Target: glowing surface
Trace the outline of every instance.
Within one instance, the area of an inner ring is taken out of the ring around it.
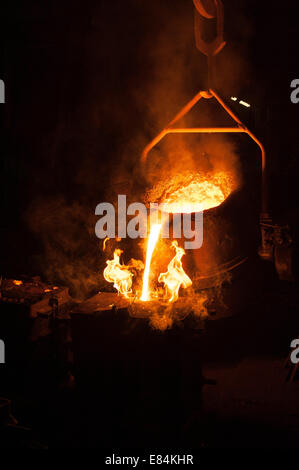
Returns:
[[[151,228],[147,246],[146,261],[145,269],[144,273],[143,280],[142,294],[140,300],[144,301],[148,301],[150,297],[149,292],[149,278],[151,261],[154,249],[158,240],[160,232],[162,225],[160,224],[156,224],[151,227]]]

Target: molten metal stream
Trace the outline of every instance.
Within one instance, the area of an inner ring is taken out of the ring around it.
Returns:
[[[146,262],[143,280],[143,284],[142,293],[140,300],[144,301],[148,301],[149,299],[149,277],[151,261],[154,249],[156,244],[158,240],[162,225],[163,224],[156,224],[151,227],[149,238],[148,241],[146,257]]]

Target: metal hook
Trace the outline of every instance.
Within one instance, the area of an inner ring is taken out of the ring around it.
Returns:
[[[193,0],[196,9],[195,12],[195,34],[196,46],[198,50],[207,56],[215,56],[222,50],[226,43],[224,40],[224,12],[223,5],[221,0],[211,0],[203,2],[203,0]],[[202,27],[202,17],[208,19],[212,19],[216,18],[217,24],[217,34],[215,38],[210,42],[205,41],[202,37],[201,33]]]

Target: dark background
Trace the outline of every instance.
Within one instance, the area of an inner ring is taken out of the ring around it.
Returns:
[[[106,0],[39,1],[28,0],[23,2],[10,1],[1,6],[0,51],[0,76],[6,84],[6,103],[1,106],[1,164],[0,185],[1,275],[40,274],[52,280],[60,280],[59,265],[64,267],[66,283],[74,277],[74,271],[94,283],[93,274],[99,269],[98,242],[94,234],[94,208],[105,196],[107,187],[127,179],[132,183],[142,148],[204,84],[206,79],[205,58],[196,50],[193,33],[193,5],[191,0],[125,0],[112,1]],[[287,216],[298,209],[298,122],[299,106],[290,102],[290,82],[298,76],[297,1],[278,2],[247,0],[224,0],[226,46],[217,59],[217,88],[224,97],[237,96],[251,103],[250,111],[238,105],[234,108],[264,142],[268,153],[271,209],[274,214]]]
[[[0,276],[41,275],[44,279],[65,284],[77,295],[88,296],[93,288],[98,292],[103,268],[99,242],[94,233],[96,203],[109,200],[111,187],[137,196],[142,185],[138,168],[140,153],[145,145],[206,82],[206,59],[196,50],[193,31],[193,5],[191,0],[110,0],[36,1],[3,3],[0,13],[0,77],[6,83],[6,104],[0,105],[1,121],[0,225],[1,235]],[[123,312],[123,321],[108,312],[104,315],[72,316],[72,346],[75,358],[71,367],[76,387],[67,384],[61,389],[61,381],[69,371],[59,356],[51,334],[42,338],[36,345],[31,342],[25,355],[15,335],[27,340],[23,322],[16,321],[7,308],[13,347],[18,361],[2,371],[13,380],[1,380],[1,396],[7,388],[14,404],[13,415],[37,432],[37,440],[54,446],[93,447],[132,445],[149,448],[150,442],[182,448],[182,443],[226,447],[287,447],[298,443],[297,388],[285,381],[284,361],[290,349],[290,340],[298,334],[298,287],[274,280],[273,266],[261,262],[244,265],[244,272],[222,291],[228,297],[228,313],[237,312],[241,314],[208,322],[205,335],[187,320],[184,330],[175,327],[161,334]],[[225,11],[225,38],[228,44],[217,58],[216,87],[265,144],[268,154],[271,210],[275,218],[293,219],[298,214],[298,106],[290,102],[290,81],[298,77],[297,1],[279,2],[248,0],[223,0]],[[198,417],[199,431],[189,423],[183,439],[175,435],[188,418],[202,408],[205,412]],[[233,95],[251,103],[250,111],[229,101]],[[247,151],[238,155],[242,161],[255,157]],[[4,307],[19,308],[17,304],[3,302]],[[258,182],[251,190],[260,192]]]

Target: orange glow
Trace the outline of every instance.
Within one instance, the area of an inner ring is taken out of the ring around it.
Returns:
[[[106,281],[113,283],[113,285],[117,290],[118,292],[126,297],[133,291],[131,290],[132,284],[132,279],[133,275],[127,268],[127,266],[120,264],[120,256],[123,250],[117,249],[114,252],[114,260],[106,260],[107,266],[105,269],[103,274]]]
[[[106,237],[103,242],[103,250],[104,252],[106,248],[106,244],[109,239],[109,237]]]
[[[171,193],[164,198],[161,203],[161,210],[170,213],[188,213],[199,212],[219,206],[228,196],[232,191],[234,189],[232,181],[228,174],[224,172],[220,172],[213,175],[206,175],[200,173],[189,175],[182,181],[182,179],[179,180],[171,183],[172,189]],[[174,183],[176,189],[173,189],[173,183]]]
[[[186,288],[192,285],[192,282],[188,275],[185,272],[182,265],[181,259],[185,252],[183,248],[179,247],[177,241],[173,241],[171,246],[175,248],[176,252],[174,257],[168,265],[168,269],[166,273],[161,273],[158,279],[158,282],[163,282],[167,290],[170,295],[169,302],[177,301],[180,287]]]
[[[150,323],[152,327],[161,331],[165,331],[167,329],[172,327],[173,323],[173,319],[171,315],[166,313],[162,315],[155,313],[150,317]]]
[[[23,281],[19,280],[14,280],[13,283],[14,285],[19,286],[23,284]]]
[[[151,261],[154,249],[158,240],[162,225],[160,224],[154,224],[151,228],[147,246],[146,261],[145,269],[143,279],[143,283],[142,294],[140,300],[144,301],[148,301],[150,299],[149,286],[149,278]]]

